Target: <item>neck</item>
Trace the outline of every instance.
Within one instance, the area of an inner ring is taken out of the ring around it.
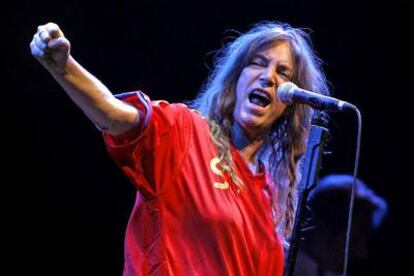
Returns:
[[[263,142],[263,139],[251,139],[241,126],[236,122],[234,122],[231,129],[231,138],[232,142],[235,147],[239,152],[245,161],[249,164],[256,165],[256,154]]]

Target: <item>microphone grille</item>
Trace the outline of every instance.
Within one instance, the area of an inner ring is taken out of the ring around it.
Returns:
[[[294,83],[290,82],[284,82],[278,86],[277,93],[277,94],[279,98],[283,103],[288,104],[292,103],[292,100],[295,89],[297,89],[297,87]]]

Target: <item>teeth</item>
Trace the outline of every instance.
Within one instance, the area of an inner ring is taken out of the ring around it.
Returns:
[[[270,101],[270,100],[267,94],[261,91],[254,91],[253,94],[257,94],[265,98]]]

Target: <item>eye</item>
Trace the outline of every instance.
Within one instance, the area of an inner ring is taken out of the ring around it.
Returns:
[[[291,74],[290,70],[286,67],[282,66],[283,67],[278,68],[277,73],[281,75],[283,77],[287,79],[290,79],[291,78]]]
[[[250,65],[262,67],[264,66],[263,62],[261,62],[257,60],[252,60],[250,63]]]
[[[267,65],[266,61],[262,58],[258,57],[256,57],[252,59],[249,63],[249,65],[255,66],[258,67],[263,67],[267,66]]]

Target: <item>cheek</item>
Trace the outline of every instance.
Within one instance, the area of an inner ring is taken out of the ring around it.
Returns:
[[[235,90],[236,96],[236,108],[240,106],[245,98],[247,93],[247,87],[248,85],[246,76],[245,76],[246,74],[243,70],[239,77],[236,86],[236,92]]]
[[[255,78],[255,72],[251,69],[247,67],[245,68],[244,68],[240,74],[238,79],[236,88],[236,92],[239,93],[243,94],[248,92],[246,91],[249,85],[253,83]]]
[[[236,93],[237,99],[239,99],[241,95],[242,94],[244,89],[243,89],[245,86],[244,82],[245,82],[243,75],[241,74],[237,82],[236,89]]]
[[[276,109],[278,114],[280,115],[283,114],[284,110],[285,111],[287,107],[288,106],[280,101],[277,101],[275,105],[275,109]]]

